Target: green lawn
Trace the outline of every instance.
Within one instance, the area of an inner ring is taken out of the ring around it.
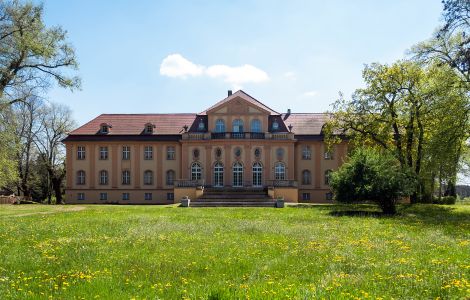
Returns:
[[[383,217],[368,206],[306,205],[281,209],[266,208],[181,208],[174,206],[114,206],[88,205],[66,206],[0,205],[0,299],[52,298],[57,299],[182,299],[256,299],[365,298],[378,299],[457,299],[470,297],[470,205],[445,206],[429,205],[401,206],[397,217]]]

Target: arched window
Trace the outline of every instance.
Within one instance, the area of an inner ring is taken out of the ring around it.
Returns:
[[[258,119],[253,119],[251,122],[251,132],[261,132],[261,121]]]
[[[285,167],[284,163],[280,162],[277,162],[275,165],[275,180],[285,180]]]
[[[77,185],[84,185],[85,183],[86,178],[85,175],[85,171],[81,170],[80,169],[77,173]]]
[[[153,171],[149,170],[145,170],[147,171],[144,171],[144,185],[152,185],[153,183]]]
[[[302,183],[303,185],[307,185],[311,184],[311,172],[308,170],[303,170],[302,173]]]
[[[304,146],[302,150],[302,159],[305,160],[310,160],[311,158],[311,150],[309,146]]]
[[[232,131],[235,132],[240,133],[244,131],[243,128],[243,121],[240,119],[235,119],[234,121],[233,119],[232,127]]]
[[[324,173],[324,179],[325,185],[329,185],[330,183],[331,176],[332,170],[326,170]]]
[[[215,132],[220,133],[226,132],[225,131],[225,123],[223,119],[217,119],[215,125]]]
[[[200,180],[202,177],[202,171],[201,167],[199,163],[196,162],[191,165],[191,180]]]
[[[174,184],[175,175],[175,171],[173,170],[168,170],[166,173],[166,185],[170,185],[170,186]]]
[[[99,173],[99,181],[100,185],[107,185],[108,183],[108,172],[105,170],[101,170]]]
[[[128,170],[124,170],[122,173],[122,184],[125,185],[129,185],[130,183],[130,171]]]
[[[252,167],[253,185],[254,187],[258,187],[262,186],[262,167],[261,163],[257,162],[255,162]]]
[[[222,187],[224,184],[224,167],[222,163],[218,162],[214,165],[214,186],[218,187]]]
[[[237,162],[233,164],[233,186],[236,187],[242,187],[243,185],[243,167],[241,163]]]

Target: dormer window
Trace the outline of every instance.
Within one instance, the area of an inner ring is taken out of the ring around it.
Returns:
[[[272,125],[272,129],[274,130],[278,130],[279,128],[279,123],[277,121],[273,121]]]
[[[198,128],[198,130],[202,131],[205,130],[205,125],[202,119],[199,121]]]
[[[109,132],[109,130],[112,126],[106,123],[102,123],[101,125],[100,123],[100,133],[103,134],[108,134]]]
[[[155,127],[156,126],[150,123],[147,123],[145,126],[145,133],[148,134],[152,134],[154,130]]]

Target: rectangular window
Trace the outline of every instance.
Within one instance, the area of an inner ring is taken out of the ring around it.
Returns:
[[[175,147],[171,146],[168,146],[167,149],[167,160],[175,160]]]
[[[128,193],[122,193],[122,200],[129,200],[130,198],[130,194]]]
[[[145,146],[144,151],[144,159],[147,160],[152,160],[153,158],[153,147],[151,146]]]
[[[130,183],[130,171],[126,170],[122,172],[122,184],[125,185],[129,185]]]
[[[77,200],[85,200],[85,194],[83,193],[77,193]]]
[[[174,200],[174,193],[167,193],[167,200]]]
[[[145,200],[152,200],[152,193],[145,193],[144,198],[145,196]]]
[[[108,158],[108,147],[106,146],[102,147],[100,147],[100,151],[99,154],[100,156],[99,155],[100,160],[107,160]]]
[[[310,200],[310,193],[302,193],[302,200]]]
[[[332,192],[328,192],[327,194],[326,192],[325,198],[326,196],[326,200],[331,201],[333,200],[333,193]]]
[[[122,149],[122,160],[129,160],[130,158],[130,146],[123,146]]]
[[[107,193],[100,193],[100,200],[107,200]]]
[[[84,160],[85,158],[85,147],[83,146],[78,146],[77,149],[77,159],[80,160]]]

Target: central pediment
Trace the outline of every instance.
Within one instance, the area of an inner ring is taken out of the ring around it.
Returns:
[[[200,115],[211,114],[255,114],[276,115],[280,115],[278,113],[241,90],[239,90],[226,98],[220,101],[200,114]]]

